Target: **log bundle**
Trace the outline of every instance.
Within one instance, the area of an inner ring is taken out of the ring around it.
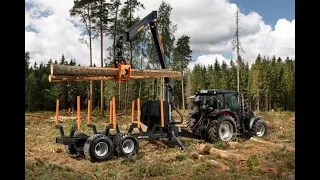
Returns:
[[[51,64],[51,72],[49,76],[49,82],[73,81],[79,81],[102,80],[115,80],[118,74],[119,70],[116,68],[97,67],[75,66],[60,65],[56,64]],[[157,78],[161,78],[168,77],[174,79],[181,78],[181,72],[177,71],[174,71],[166,69],[131,69],[131,79],[138,79]],[[120,73],[125,73],[124,71]]]

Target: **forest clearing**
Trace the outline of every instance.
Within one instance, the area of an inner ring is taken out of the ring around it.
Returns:
[[[182,151],[177,147],[169,147],[166,139],[159,141],[140,141],[139,155],[135,158],[116,158],[100,163],[93,163],[81,157],[73,156],[69,156],[65,151],[63,145],[55,143],[55,139],[59,134],[59,130],[54,128],[54,112],[39,112],[37,113],[26,113],[25,139],[26,175],[26,179],[145,179],[143,178],[152,179],[294,179],[295,167],[295,153],[291,150],[284,148],[286,147],[295,147],[295,123],[294,112],[263,112],[259,114],[267,121],[269,134],[261,139],[286,146],[283,148],[275,147],[265,144],[261,144],[252,140],[239,138],[231,143],[221,142],[214,144],[209,144],[201,140],[186,138],[180,138],[187,148],[187,151]],[[232,156],[228,157],[201,152],[200,147],[204,144],[240,156],[242,159],[237,159]],[[130,122],[130,116],[119,115],[117,121],[122,132],[127,129]],[[96,125],[99,130],[104,128],[108,121],[92,114],[92,120]],[[81,112],[82,123],[81,130],[89,135],[93,134],[92,130],[86,126],[86,112]],[[66,118],[61,119],[60,123],[68,129],[69,129],[76,119],[70,116]],[[67,114],[62,111],[60,116],[68,116]]]
[[[236,5],[226,1],[195,1],[187,7],[177,6],[176,1],[168,2],[162,0],[153,5],[149,1],[137,0],[75,0],[69,4],[65,3],[58,16],[49,8],[52,14],[44,15],[25,28],[30,42],[43,37],[50,42],[30,43],[25,52],[25,179],[77,179],[81,180],[130,179],[170,179],[174,180],[201,179],[280,179],[291,180],[295,179],[295,58],[291,55],[294,50],[290,41],[283,43],[285,38],[274,30],[253,13],[246,15]],[[201,12],[213,12],[207,18],[191,15],[189,7],[208,2],[203,7],[211,6],[219,10],[201,10]],[[26,3],[26,11],[33,15],[38,13],[36,2],[30,1]],[[62,29],[53,26],[39,23],[45,18],[50,17],[59,23]],[[176,16],[179,11],[187,16]],[[206,19],[219,18],[209,23]],[[43,30],[38,26],[47,26]]]

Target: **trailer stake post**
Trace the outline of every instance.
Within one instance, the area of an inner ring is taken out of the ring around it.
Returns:
[[[80,130],[80,96],[77,96],[77,126],[79,132]]]
[[[59,123],[58,119],[59,115],[59,99],[57,99],[56,102],[56,125],[60,124]]]

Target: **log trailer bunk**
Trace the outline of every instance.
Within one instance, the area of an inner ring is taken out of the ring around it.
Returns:
[[[131,156],[138,153],[139,145],[138,139],[155,139],[166,138],[170,141],[175,142],[182,150],[186,149],[177,137],[179,134],[180,128],[175,124],[181,124],[183,120],[182,116],[178,110],[173,106],[172,99],[172,89],[171,80],[168,76],[164,78],[166,89],[166,99],[164,100],[160,99],[160,101],[152,100],[146,101],[141,107],[141,112],[140,109],[140,101],[138,98],[138,123],[134,123],[133,121],[127,133],[121,133],[117,124],[116,125],[115,102],[115,98],[113,97],[110,103],[110,109],[112,112],[112,121],[110,111],[110,122],[103,131],[97,131],[96,126],[89,123],[90,116],[88,113],[88,124],[87,126],[92,128],[94,134],[91,137],[79,131],[79,127],[77,133],[75,125],[72,127],[69,135],[65,135],[63,128],[63,126],[56,123],[56,126],[60,131],[61,136],[56,138],[56,143],[64,144],[66,149],[69,154],[83,154],[93,162],[104,161],[112,157],[113,154],[120,156]],[[118,69],[118,74],[116,78],[116,82],[125,82],[129,80],[131,68],[123,56],[123,44],[132,40],[133,37],[146,26],[150,28],[156,48],[158,56],[162,69],[166,69],[167,65],[164,58],[163,48],[161,40],[161,36],[157,31],[157,11],[153,11],[140,21],[134,24],[131,28],[126,30],[124,34],[119,37],[116,46],[118,50],[116,59],[114,62],[113,67]],[[181,118],[180,122],[173,121],[171,113],[173,109],[177,111]],[[140,121],[148,127],[147,131],[143,132],[140,125]],[[116,129],[116,134],[110,134],[110,129]],[[139,129],[139,133],[132,133],[135,128]],[[88,107],[88,112],[90,111]]]

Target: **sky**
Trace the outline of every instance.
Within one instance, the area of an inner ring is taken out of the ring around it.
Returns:
[[[295,59],[295,23],[294,0],[187,0],[165,0],[172,6],[171,18],[172,22],[177,25],[177,30],[175,33],[176,40],[183,35],[188,35],[190,38],[190,46],[193,52],[192,55],[193,62],[188,66],[191,70],[196,63],[204,65],[213,64],[216,58],[220,64],[224,60],[228,65],[231,59],[235,59],[236,55],[232,43],[236,29],[235,22],[235,17],[236,11],[239,11],[240,25],[240,38],[244,52],[241,53],[242,58],[251,65],[255,60],[259,53],[263,56],[270,57],[275,55],[284,59],[287,57]],[[78,18],[74,18],[70,17],[69,12],[73,4],[73,0],[26,0],[25,11],[25,50],[30,52],[31,59],[30,61],[31,65],[42,62],[47,63],[50,58],[59,61],[63,53],[68,62],[72,58],[82,65],[89,66],[89,48],[84,44],[80,43],[79,39],[83,30],[83,25]],[[152,11],[158,9],[163,0],[139,0],[146,7],[134,14],[142,18]],[[94,39],[93,44],[93,63],[100,66],[100,42]],[[108,47],[113,43],[108,39],[104,37],[104,46]],[[106,47],[104,53],[106,56],[107,52]]]

